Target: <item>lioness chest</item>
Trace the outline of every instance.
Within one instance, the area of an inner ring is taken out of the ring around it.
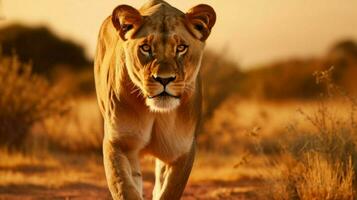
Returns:
[[[194,139],[195,123],[188,122],[187,120],[177,118],[176,115],[171,113],[172,114],[161,114],[155,115],[155,114],[144,120],[139,117],[136,120],[124,123],[119,123],[116,129],[117,138],[127,144],[133,144],[129,149],[139,149],[140,154],[150,154],[165,162],[169,162],[173,161],[190,150]],[[125,122],[125,119],[120,121]]]
[[[142,151],[153,155],[166,162],[170,162],[176,159],[190,150],[194,139],[195,128],[194,124],[186,123],[181,119],[177,119],[173,116],[168,116],[162,115],[156,117],[150,134],[150,140]]]

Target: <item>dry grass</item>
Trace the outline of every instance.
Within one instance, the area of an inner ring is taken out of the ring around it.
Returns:
[[[95,97],[87,98],[78,98],[72,101],[71,111],[62,116],[54,117],[46,119],[44,123],[45,129],[44,133],[42,136],[44,140],[48,141],[49,148],[56,149],[61,151],[74,152],[80,152],[84,153],[89,152],[95,152],[100,153],[102,144],[103,132],[102,119],[100,115],[99,111]]]
[[[21,150],[24,152],[29,152],[37,149],[44,150],[52,150],[84,152],[101,152],[102,135],[101,119],[95,98],[78,98],[75,100],[69,98],[65,92],[67,87],[60,83],[56,84],[50,84],[44,77],[32,73],[31,65],[19,62],[16,56],[10,57],[0,57],[0,138],[1,136],[0,146],[13,150]]]
[[[357,134],[355,116],[356,118],[356,102],[331,82],[330,75],[331,70],[317,73],[317,81],[325,84],[327,91],[316,110],[312,115],[300,110],[300,113],[306,120],[311,125],[312,129],[301,128],[295,125],[290,126],[288,133],[294,136],[280,142],[281,153],[285,155],[285,159],[281,159],[275,167],[281,170],[270,177],[269,183],[271,192],[269,195],[274,199],[326,199],[330,200],[349,199],[354,199],[357,191],[354,182],[356,178],[357,148],[356,138]],[[345,105],[350,107],[349,112],[345,112],[342,117],[335,114],[332,106],[325,104],[326,99],[336,98],[336,96],[345,98]]]
[[[234,164],[242,160],[244,155],[238,157],[235,155],[227,155],[216,153],[204,152],[199,152],[196,158],[193,170],[191,175],[190,180],[194,182],[207,181],[238,181],[242,179],[258,179],[262,175],[258,172],[261,170],[260,167],[264,167],[264,160],[260,157],[255,157],[253,161],[245,165],[235,166]]]
[[[317,199],[315,198],[324,199],[353,199],[353,185],[354,173],[351,158],[346,166],[340,163],[335,163],[333,164],[325,158],[316,152],[315,154],[307,154],[305,159],[307,163],[301,167],[301,178],[298,178],[302,180],[296,182],[297,193],[300,199]]]
[[[41,122],[48,117],[60,114],[64,112],[66,108],[62,94],[58,88],[52,87],[43,77],[31,74],[31,65],[20,63],[15,56],[6,58],[0,55],[0,135],[1,139],[0,144],[9,148],[22,148],[30,132],[33,125]]]
[[[4,150],[0,150],[0,178],[1,176],[0,186],[9,186],[7,185],[16,186],[27,185],[48,188],[56,188],[73,183],[84,182],[100,186],[105,186],[104,172],[102,168],[101,159],[94,155],[79,156],[77,155],[73,156],[67,155],[64,158],[63,155],[56,155],[47,153],[39,152],[25,155],[19,152],[11,152]],[[101,176],[101,180],[97,178]]]
[[[209,151],[213,151],[220,154],[222,158],[230,158],[233,153],[240,160],[232,159],[228,161],[216,159],[211,172],[203,170],[203,176],[225,179],[233,177],[239,180],[239,170],[235,170],[236,176],[232,175],[229,164],[219,166],[217,163],[234,163],[248,177],[256,177],[264,179],[265,184],[264,191],[257,190],[263,199],[356,199],[356,187],[355,183],[357,166],[357,143],[356,101],[332,83],[329,78],[330,70],[316,74],[317,79],[327,91],[319,101],[273,102],[239,99],[239,97],[232,97],[222,104],[214,114],[212,119],[205,124],[205,134],[200,136],[200,146]],[[208,168],[209,164],[199,166],[203,169]],[[227,173],[220,173],[221,170]]]
[[[35,166],[41,165],[52,166],[58,164],[58,162],[52,158],[45,152],[39,152],[35,155],[37,156],[31,155],[25,155],[21,153],[17,152],[11,152],[6,149],[1,149],[0,152],[1,158],[0,162],[0,166],[4,168],[10,168],[22,165]]]
[[[236,96],[233,96],[223,103],[215,112],[212,118],[204,124],[204,131],[199,138],[199,146],[205,150],[216,152],[234,154],[239,154],[248,150],[254,150],[256,147],[255,142],[251,136],[253,128],[258,132],[260,140],[264,141],[263,145],[266,152],[272,151],[273,154],[278,142],[277,138],[286,137],[291,137],[280,135],[285,132],[290,126],[298,124],[307,129],[311,129],[312,125],[306,121],[304,117],[298,113],[298,110],[303,107],[306,113],[312,113],[318,105],[318,102],[310,101],[303,102],[301,101],[287,101],[279,102],[263,101],[251,99],[242,99]],[[339,116],[348,109],[345,104],[336,101],[332,101],[327,104],[333,106],[340,111]]]

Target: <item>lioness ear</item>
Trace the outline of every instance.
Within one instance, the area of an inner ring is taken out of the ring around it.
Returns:
[[[216,21],[216,14],[214,10],[211,6],[203,4],[200,4],[190,9],[186,14],[186,24],[191,33],[196,37],[202,41],[205,41],[208,37],[210,33],[212,28],[214,25]]]
[[[125,40],[130,36],[126,36],[127,33],[132,30],[136,31],[141,25],[143,20],[141,15],[138,10],[130,6],[126,5],[120,5],[113,10],[112,17],[112,22],[114,26],[118,31],[120,36],[123,40]],[[131,34],[132,36],[135,32]]]

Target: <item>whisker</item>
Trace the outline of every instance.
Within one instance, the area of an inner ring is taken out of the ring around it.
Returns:
[[[140,90],[140,88],[136,88],[132,90],[131,94],[133,94],[138,91]]]
[[[137,98],[141,96],[142,94],[143,93],[139,92],[138,93],[136,96]]]

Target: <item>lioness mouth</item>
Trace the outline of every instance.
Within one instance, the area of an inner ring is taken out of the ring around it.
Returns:
[[[152,99],[158,97],[169,97],[178,98],[176,99],[180,98],[180,96],[176,96],[168,93],[165,91],[163,91],[163,92],[157,95],[153,96],[148,96],[149,99]]]

